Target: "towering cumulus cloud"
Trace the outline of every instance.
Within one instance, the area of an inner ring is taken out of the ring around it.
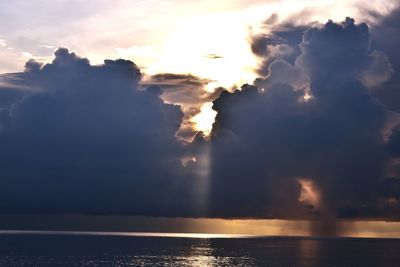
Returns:
[[[250,85],[243,86],[241,91],[225,92],[214,102],[214,108],[218,113],[214,128],[213,148],[212,213],[232,217],[250,216],[273,218],[356,218],[374,217],[399,219],[399,196],[388,190],[391,184],[398,184],[398,178],[387,179],[387,170],[393,160],[389,151],[384,135],[388,128],[388,110],[379,100],[372,96],[374,88],[389,80],[394,70],[386,55],[372,49],[369,29],[366,24],[355,24],[354,20],[348,18],[340,24],[330,21],[318,27],[312,27],[304,32],[301,42],[290,42],[283,39],[278,42],[265,42],[264,67],[269,69],[255,83],[260,88]],[[295,59],[288,60],[286,55],[272,54],[283,42],[288,51],[299,51]]]
[[[173,180],[180,166],[180,147],[175,138],[175,133],[180,126],[183,115],[179,107],[163,103],[159,96],[159,92],[153,90],[141,91],[137,89],[141,74],[136,65],[130,61],[120,60],[106,60],[103,65],[95,66],[90,65],[87,59],[81,58],[63,48],[56,51],[53,62],[43,66],[33,61],[28,62],[24,73],[8,75],[5,79],[24,92],[19,100],[12,105],[6,106],[1,110],[0,155],[1,182],[0,189],[1,201],[0,208],[1,212],[21,213],[28,212],[72,212],[145,214],[160,215],[167,209],[160,204],[168,205],[166,193],[169,187],[174,185]]]

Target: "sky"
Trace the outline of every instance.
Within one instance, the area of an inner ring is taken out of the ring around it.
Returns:
[[[205,225],[211,219],[213,227],[204,227],[202,231],[215,232],[223,224],[233,232],[248,233],[238,223],[251,229],[262,220],[271,229],[282,229],[296,221],[292,234],[324,235],[388,236],[382,229],[384,222],[398,235],[400,215],[400,55],[397,48],[400,44],[400,5],[395,1],[384,0],[358,1],[323,0],[319,1],[270,0],[214,1],[209,0],[143,1],[16,0],[0,2],[0,168],[4,171],[0,180],[0,216],[9,216],[11,222],[19,221],[17,216],[55,216],[61,214],[117,216],[141,219],[146,218],[197,221]],[[260,234],[283,233],[262,228]],[[54,227],[43,222],[42,229]]]
[[[295,24],[309,23],[315,21],[324,22],[328,19],[343,20],[343,10],[356,19],[370,20],[371,16],[365,16],[371,9],[385,15],[396,6],[392,1],[375,0],[365,3],[358,1],[258,1],[254,0],[214,1],[209,0],[193,1],[180,0],[174,1],[135,1],[121,0],[112,2],[99,0],[93,1],[66,0],[48,1],[38,0],[26,2],[17,0],[11,3],[4,1],[0,3],[2,22],[0,28],[0,73],[21,71],[26,61],[32,58],[42,62],[51,62],[55,48],[66,47],[87,58],[94,64],[101,64],[104,59],[115,59],[122,58],[134,61],[146,75],[141,82],[151,82],[151,76],[160,73],[169,73],[192,74],[206,80],[195,91],[203,91],[203,95],[214,92],[217,87],[236,88],[257,78],[254,71],[261,62],[250,49],[249,40],[258,33],[268,34],[269,29],[262,23],[273,14],[279,14],[278,20],[283,22],[296,18]],[[180,136],[185,139],[191,139],[195,133],[188,129],[195,128],[210,134],[215,115],[207,99],[195,103],[165,96],[165,101],[180,104],[183,109],[203,111],[201,116],[187,115]]]

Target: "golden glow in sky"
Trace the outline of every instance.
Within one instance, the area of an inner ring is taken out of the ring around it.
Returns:
[[[205,135],[209,135],[210,134],[212,129],[212,125],[217,114],[217,112],[212,109],[212,103],[206,103],[201,107],[201,111],[190,120],[195,123],[195,127],[197,131],[202,131]]]
[[[44,221],[50,225],[57,225],[57,222],[68,222],[68,226],[75,230],[80,227],[87,228],[96,225],[100,229],[107,231],[128,231],[130,232],[122,232],[123,235],[138,235],[133,233],[138,231],[155,232],[160,231],[160,224],[164,233],[188,233],[200,238],[203,235],[247,235],[270,236],[311,236],[310,225],[310,221],[300,220],[258,219],[219,219],[197,218],[138,217],[126,216],[116,216],[112,215],[106,216],[67,215],[41,215],[42,218],[35,217],[33,225],[41,225]],[[338,221],[338,236],[355,237],[388,238],[400,238],[400,222],[372,221]],[[32,217],[21,215],[6,215],[10,218],[13,218],[22,225]],[[2,215],[1,218],[5,221],[6,216]],[[157,232],[156,237],[161,235]]]
[[[269,33],[262,23],[272,14],[277,14],[280,22],[290,19],[293,24],[302,24],[314,21],[325,22],[329,19],[342,20],[347,16],[351,16],[358,20],[362,17],[367,17],[365,10],[373,10],[384,14],[394,7],[396,1],[372,0],[367,2],[358,0],[221,0],[201,0],[197,1],[177,0],[151,0],[85,1],[78,5],[69,5],[67,1],[52,1],[44,0],[42,6],[32,1],[23,1],[14,7],[0,2],[0,7],[14,14],[8,22],[12,27],[0,28],[0,72],[21,71],[26,60],[33,58],[44,62],[52,59],[52,54],[57,47],[64,46],[84,57],[88,57],[93,64],[101,64],[105,58],[123,58],[133,60],[147,76],[159,73],[178,73],[191,74],[212,81],[203,89],[211,93],[218,85],[229,89],[234,86],[239,87],[244,83],[252,83],[257,76],[255,70],[261,61],[251,53],[249,41],[251,35],[260,32]],[[209,109],[203,108],[206,113],[196,119],[197,129],[208,133],[212,121],[205,123],[205,118],[212,119]],[[64,15],[57,20],[47,21],[49,17],[60,13]],[[30,13],[29,17],[17,15]],[[31,44],[28,48],[26,42]]]
[[[218,86],[230,87],[235,84],[241,85],[243,83],[254,80],[255,76],[254,69],[257,65],[257,61],[250,49],[248,38],[249,35],[245,18],[237,13],[222,13],[211,15],[199,16],[185,19],[166,40],[163,48],[159,60],[149,67],[148,73],[153,74],[165,72],[180,73],[190,73],[212,81],[209,85],[209,91]]]

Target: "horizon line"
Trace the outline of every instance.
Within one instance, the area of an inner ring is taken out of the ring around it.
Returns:
[[[240,234],[225,234],[211,233],[189,232],[139,232],[131,231],[133,232],[121,231],[79,231],[57,230],[0,230],[0,235],[51,235],[74,236],[99,236],[122,237],[148,237],[171,238],[187,238],[210,239],[259,239],[268,238],[275,239],[273,238],[284,239],[383,239],[400,240],[400,237],[384,237],[370,236],[366,237],[360,236],[323,236],[301,235],[274,235]]]

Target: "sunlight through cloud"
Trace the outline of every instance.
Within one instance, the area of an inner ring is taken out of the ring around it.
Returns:
[[[205,103],[201,108],[201,109],[200,113],[195,116],[190,120],[195,123],[195,129],[202,132],[207,136],[211,133],[212,127],[213,124],[217,113],[216,111],[212,109],[212,103]]]

